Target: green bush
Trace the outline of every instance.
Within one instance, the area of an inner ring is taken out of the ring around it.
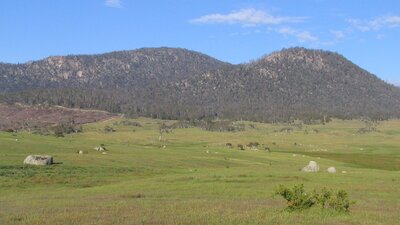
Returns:
[[[283,197],[287,202],[287,211],[295,211],[302,210],[310,208],[315,205],[319,205],[323,209],[330,209],[334,210],[338,212],[349,212],[351,206],[355,202],[351,202],[348,197],[348,193],[344,190],[335,191],[331,189],[324,188],[320,191],[314,190],[313,192],[309,193],[306,192],[303,184],[298,184],[290,188],[280,185],[276,191],[274,195],[279,195]]]
[[[319,205],[323,208],[329,208],[335,210],[339,212],[349,212],[351,204],[354,204],[354,202],[351,202],[348,197],[348,193],[346,191],[342,190],[335,191],[333,190],[329,190],[325,188],[323,188],[320,193],[317,194],[317,201]]]
[[[275,195],[279,195],[283,197],[287,202],[287,210],[291,211],[300,210],[306,209],[311,207],[316,204],[316,200],[315,195],[305,193],[304,186],[303,184],[298,184],[300,185],[294,185],[294,187],[290,189],[282,185],[281,184],[277,190],[276,189]]]

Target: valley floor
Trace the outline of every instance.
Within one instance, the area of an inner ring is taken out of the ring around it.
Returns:
[[[123,117],[85,125],[83,133],[67,135],[63,138],[37,135],[25,132],[17,133],[0,132],[0,224],[308,224],[398,224],[400,205],[400,120],[381,122],[375,132],[361,134],[357,132],[364,124],[359,121],[346,121],[336,120],[325,125],[309,125],[295,126],[284,124],[268,124],[244,122],[247,130],[239,132],[211,132],[197,128],[175,129],[169,133],[165,133],[159,142],[159,125],[162,121],[143,118],[133,120],[143,126],[122,125]],[[346,190],[355,202],[348,214],[315,208],[293,213],[285,211],[285,201],[279,196],[273,197],[274,191],[279,184],[289,185],[304,184],[307,190],[323,187]],[[29,154],[52,154],[57,164],[43,167],[23,166],[22,161]],[[298,171],[312,159],[322,167],[319,173],[306,173]],[[250,142],[259,142],[258,150],[247,148],[242,152],[236,145],[246,145]],[[93,149],[102,144],[107,148],[106,155]],[[339,173],[330,174],[325,171],[330,166],[335,166]],[[117,131],[107,133],[103,131],[105,126],[111,126]],[[234,148],[226,147],[229,142]],[[76,154],[81,150],[85,154]]]

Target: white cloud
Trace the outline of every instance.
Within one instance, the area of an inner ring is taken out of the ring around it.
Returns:
[[[398,87],[400,87],[400,80],[390,80],[392,81],[387,81],[390,83]]]
[[[355,28],[360,31],[365,32],[370,31],[371,29],[369,25],[368,27],[368,23],[360,21],[361,20],[353,19],[349,19],[348,22]]]
[[[386,35],[382,34],[377,34],[376,37],[376,39],[381,40],[385,39]]]
[[[304,17],[287,17],[275,16],[268,13],[264,11],[251,8],[249,9],[244,9],[226,14],[218,14],[220,13],[205,15],[200,17],[189,21],[193,23],[216,24],[239,24],[247,26],[264,25],[277,25],[287,23],[297,23],[302,22],[307,19]]]
[[[282,28],[278,30],[278,33],[285,35],[294,35],[296,32],[297,31],[291,28],[285,27],[286,28]]]
[[[333,30],[331,31],[330,31],[333,36],[337,39],[341,39],[345,38],[345,33],[343,31],[337,30]]]
[[[358,30],[363,32],[372,31],[376,31],[380,30],[384,28],[392,28],[399,27],[400,25],[400,16],[382,16],[384,17],[379,17],[372,20],[366,21],[364,21],[356,19],[349,19],[348,21],[352,26]]]
[[[289,27],[285,27],[277,30],[277,32],[285,36],[293,36],[300,42],[314,42],[318,40],[318,38],[310,33],[309,31],[303,31],[297,30]]]
[[[312,35],[310,32],[306,31],[302,31],[302,32],[296,34],[296,36],[300,42],[313,42],[318,40],[318,38]]]
[[[117,8],[121,8],[122,7],[122,3],[121,0],[105,0],[104,4],[109,7]]]

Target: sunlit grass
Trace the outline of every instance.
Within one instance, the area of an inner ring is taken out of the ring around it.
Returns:
[[[363,124],[359,121],[334,121],[325,125],[306,125],[289,133],[279,131],[290,125],[253,123],[256,128],[247,127],[245,132],[209,132],[197,128],[179,129],[164,135],[165,140],[159,141],[158,125],[163,121],[141,118],[134,120],[141,123],[143,127],[121,126],[114,123],[123,119],[119,118],[110,121],[85,125],[84,133],[68,135],[64,138],[34,135],[25,132],[15,134],[0,132],[0,224],[398,224],[400,189],[399,159],[400,155],[400,120],[382,122],[378,127],[378,132],[363,134],[356,133]],[[350,198],[357,201],[349,214],[340,214],[328,211],[311,209],[296,214],[283,211],[285,200],[271,197],[278,184],[293,184],[303,183],[307,189],[326,187],[344,189],[350,193]],[[46,167],[23,166],[22,162],[28,154],[51,154],[59,164]],[[303,173],[298,170],[314,159],[320,164],[321,172],[314,174]],[[241,151],[235,146],[257,141],[261,144],[258,151],[248,149]],[[93,149],[103,143],[108,151],[105,155]],[[324,171],[331,166],[335,166],[339,173],[329,174]],[[107,125],[114,127],[116,132],[106,133],[103,128]],[[234,148],[227,148],[225,143],[232,143]],[[87,154],[76,154],[81,149]],[[272,152],[263,151],[267,146]]]

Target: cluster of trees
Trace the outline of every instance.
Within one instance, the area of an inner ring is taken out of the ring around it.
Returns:
[[[197,127],[208,131],[229,132],[237,132],[244,131],[245,129],[245,125],[240,123],[236,123],[228,120],[214,120],[207,119],[203,120],[193,120],[179,121],[169,126],[169,128],[174,129],[184,128]]]

